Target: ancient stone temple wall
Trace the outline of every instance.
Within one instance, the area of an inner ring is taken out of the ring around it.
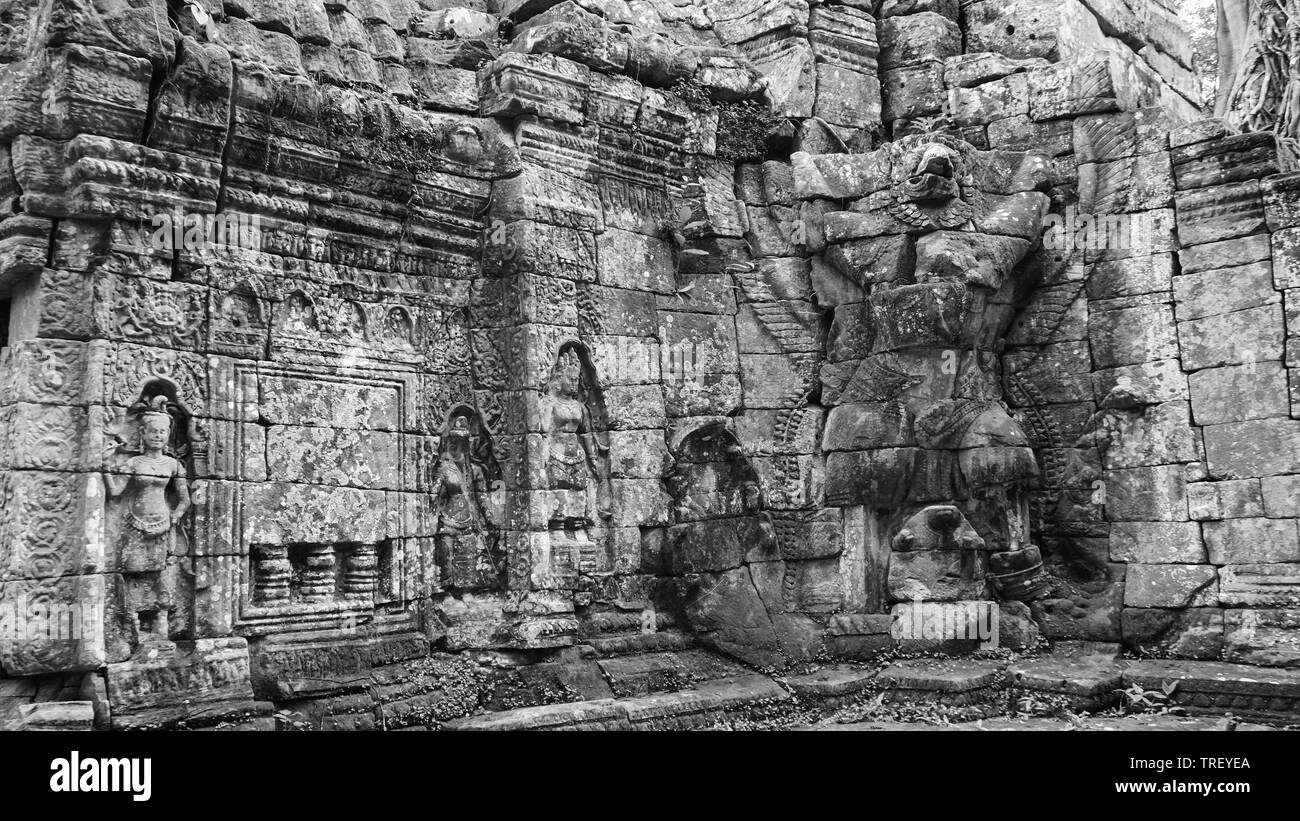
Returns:
[[[443,651],[631,645],[685,634],[766,669],[827,652],[860,657],[894,645],[889,624],[914,600],[1003,600],[1004,622],[1054,638],[1086,638],[1269,663],[1291,663],[1257,646],[1294,627],[1296,395],[1286,343],[1292,198],[1267,139],[1179,125],[1198,117],[1188,41],[1160,0],[751,2],[479,0],[41,0],[0,6],[0,292],[7,324],[0,376],[0,603],[78,613],[77,635],[0,636],[0,664],[9,677],[104,669],[114,713],[162,709],[191,696],[222,704],[317,697],[354,688],[373,667]]]

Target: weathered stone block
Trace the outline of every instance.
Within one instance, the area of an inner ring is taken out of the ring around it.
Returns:
[[[879,132],[882,108],[880,83],[876,76],[830,63],[823,63],[816,67],[817,91],[813,114],[830,123],[850,128]]]
[[[1107,543],[1105,539],[1075,537],[1067,539],[1043,539],[1044,564],[1054,581],[1047,596],[1030,602],[1031,610],[1044,635],[1050,638],[1118,642],[1120,635],[1120,617],[1124,592],[1126,565],[1119,563],[1108,563],[1106,559]]]
[[[1145,211],[1169,207],[1172,203],[1174,190],[1168,156],[1164,151],[1151,154],[1144,154],[1103,162],[1078,164],[1079,207],[1095,214],[1114,214]]]
[[[1212,270],[1178,276],[1173,282],[1177,318],[1181,321],[1222,314],[1277,303],[1281,298],[1273,288],[1272,266],[1266,261],[1232,268]]]
[[[1260,480],[1248,479],[1216,482],[1192,482],[1187,486],[1189,512],[1193,520],[1201,521],[1258,517],[1264,514]]]
[[[1161,465],[1196,461],[1200,456],[1200,444],[1191,427],[1188,404],[1182,400],[1144,406],[1139,413],[1123,412],[1114,414],[1103,454],[1103,466],[1108,469],[1138,467],[1144,465]]]
[[[667,474],[671,461],[663,434],[657,430],[616,430],[609,433],[610,460],[611,476],[619,478],[659,478]]]
[[[902,118],[913,118],[935,114],[941,110],[946,100],[942,82],[943,64],[937,61],[887,71],[882,74],[881,87],[883,100],[882,119],[887,122]]]
[[[1106,471],[1104,475],[1106,493],[1105,500],[1107,517],[1113,522],[1124,521],[1187,521],[1186,481],[1183,468],[1179,464]]]
[[[873,507],[891,507],[904,500],[917,455],[916,448],[887,448],[862,452],[830,453],[826,458],[826,475],[825,490],[828,504],[836,505],[869,505]]]
[[[1124,603],[1126,607],[1165,607],[1174,608],[1214,606],[1218,604],[1218,576],[1214,567],[1207,565],[1149,564],[1129,564],[1126,576]]]
[[[1092,375],[1095,400],[1100,404],[1113,389],[1121,386],[1147,402],[1165,402],[1189,398],[1187,376],[1182,370],[1178,359],[1163,360],[1094,371]]]
[[[1175,200],[1180,240],[1186,246],[1246,236],[1266,230],[1264,207],[1259,181],[1247,181],[1177,193]]]
[[[1270,476],[1261,479],[1263,509],[1266,515],[1272,518],[1289,517],[1300,517],[1300,476]]]
[[[1117,88],[1110,59],[1095,59],[1079,62],[1058,63],[1029,71],[1028,79],[1030,118],[1039,121],[1103,112],[1118,111],[1120,107],[1117,97]]]
[[[986,596],[985,567],[985,554],[980,550],[917,550],[891,553],[888,564],[888,589],[891,600],[905,602],[916,599],[932,602],[954,602],[967,599],[981,599]]]
[[[996,0],[982,0],[974,3],[963,4],[966,21],[966,49],[973,52],[994,52],[1014,58],[1042,58],[1055,59],[1058,55],[1057,35],[1062,10],[1057,6],[1015,0],[1011,2],[1000,2]]]
[[[1293,172],[1269,177],[1260,182],[1267,222],[1269,229],[1274,231],[1300,225],[1300,175]]]
[[[1219,659],[1223,648],[1224,620],[1223,611],[1212,608],[1195,608],[1184,611],[1157,609],[1126,608],[1122,615],[1122,633],[1125,646],[1135,651],[1146,653],[1159,652],[1182,658],[1207,659]]]
[[[1285,327],[1282,306],[1274,304],[1178,323],[1177,329],[1184,369],[1195,370],[1222,365],[1281,360],[1284,354]]]
[[[1250,133],[1178,147],[1172,150],[1170,154],[1179,191],[1250,180],[1257,180],[1276,174],[1279,169],[1275,136],[1267,133]]]
[[[1080,163],[1105,162],[1126,157],[1151,154],[1166,150],[1169,121],[1168,112],[1160,108],[1148,108],[1131,112],[1109,113],[1079,117],[1073,121],[1074,147]]]
[[[91,0],[60,0],[50,5],[47,33],[49,45],[80,43],[169,63],[174,59],[175,43],[171,37],[157,37],[158,26],[166,29],[167,9],[162,0],[130,0],[102,5]],[[244,3],[255,4],[265,20],[279,20],[284,27],[291,25],[288,16],[282,11],[275,11],[275,5],[254,0],[240,0]],[[322,8],[319,19],[322,23],[324,16]],[[279,28],[273,24],[267,28]]]
[[[1300,564],[1290,563],[1228,565],[1219,569],[1222,604],[1229,607],[1292,607],[1300,605]]]
[[[783,667],[784,663],[779,654],[779,642],[770,617],[756,590],[749,568],[742,567],[719,574],[703,574],[697,577],[688,577],[684,585],[685,612],[690,625],[703,642],[751,663],[766,667]]]
[[[1127,296],[1169,292],[1173,286],[1173,254],[1156,254],[1095,263],[1092,267],[1086,285],[1088,296],[1093,299],[1110,299]]]
[[[110,596],[107,587],[114,577],[96,574],[0,583],[0,605],[6,617],[21,621],[25,634],[21,637],[9,630],[0,635],[0,668],[11,677],[98,669],[107,661],[103,627]]]
[[[1221,521],[1206,521],[1202,526],[1210,563],[1217,565],[1228,565],[1281,562],[1300,562],[1300,533],[1296,519],[1238,518]]]
[[[1089,335],[1095,365],[1100,368],[1105,368],[1178,358],[1179,352],[1172,307],[1168,304],[1157,303],[1130,308],[1089,313]]]
[[[1032,121],[1027,113],[989,121],[987,134],[988,144],[991,149],[1022,151],[1027,150],[1042,151],[1052,157],[1069,156],[1073,151],[1072,132],[1068,120],[1040,122]]]
[[[1266,234],[1256,234],[1239,238],[1207,243],[1184,249],[1179,252],[1180,269],[1183,275],[1206,271],[1249,265],[1253,263],[1266,262],[1270,259],[1270,236]],[[1288,236],[1285,231],[1271,235],[1274,259],[1285,256],[1285,249],[1290,247]],[[1275,276],[1281,276],[1278,272],[1278,265],[1275,260],[1274,267]]]
[[[839,508],[829,508],[811,513],[801,512],[788,512],[773,516],[773,524],[777,534],[781,558],[789,560],[799,560],[839,556],[843,548],[842,522]]]
[[[1209,425],[1275,417],[1289,416],[1286,372],[1280,362],[1265,361],[1218,368],[1209,368],[1190,374],[1188,378],[1193,416],[1197,425]]]
[[[1114,561],[1121,561],[1140,564],[1190,564],[1203,563],[1207,556],[1201,540],[1200,526],[1195,522],[1117,522],[1112,525],[1110,533],[1110,558]]]
[[[1300,666],[1300,609],[1264,610],[1225,610],[1225,643],[1223,658],[1229,661],[1262,666],[1295,668]]]
[[[961,33],[955,21],[933,12],[919,12],[911,15],[890,17],[881,20],[878,25],[879,47],[879,67],[883,70],[905,67],[925,62],[945,59],[959,53],[961,49]]]
[[[1300,420],[1286,419],[1263,419],[1207,426],[1203,432],[1208,468],[1211,475],[1218,478],[1240,478],[1263,477],[1300,472]]]
[[[533,114],[564,122],[582,123],[585,118],[587,96],[590,85],[590,69],[577,63],[547,54],[533,55],[507,52],[479,71],[482,115],[512,117],[524,114]]]

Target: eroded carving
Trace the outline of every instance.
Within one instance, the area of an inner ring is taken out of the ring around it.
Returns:
[[[437,517],[436,538],[441,587],[448,590],[493,589],[501,585],[505,557],[499,547],[500,505],[494,495],[499,497],[500,472],[492,453],[492,445],[481,418],[475,411],[463,405],[455,408],[450,414],[434,471],[432,498]]]
[[[127,634],[134,645],[168,641],[174,633],[184,633],[186,626],[171,623],[171,617],[178,604],[179,558],[188,554],[188,535],[182,525],[191,506],[190,489],[190,415],[169,383],[154,381],[146,385],[139,398],[128,410],[130,428],[126,442],[120,438],[111,445],[109,469],[104,478],[109,498],[120,502],[116,536],[117,562],[125,584],[123,593]]]

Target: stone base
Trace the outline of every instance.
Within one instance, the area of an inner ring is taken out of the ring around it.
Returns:
[[[610,657],[635,653],[662,652],[688,649],[694,646],[694,638],[678,631],[660,631],[652,633],[637,633],[609,635],[582,639],[588,646],[592,647],[598,657]]]
[[[825,707],[836,708],[851,701],[872,686],[877,671],[841,665],[824,668],[814,673],[787,678],[785,684],[798,698],[815,701]]]
[[[94,673],[57,673],[48,675],[11,678],[0,677],[0,730],[79,730],[108,729],[108,712],[102,678]]]
[[[274,704],[265,701],[228,699],[200,705],[190,705],[175,707],[159,707],[140,710],[127,714],[114,713],[111,725],[112,730],[202,729],[269,729],[266,723],[268,719],[273,722]]]
[[[369,682],[372,668],[394,662],[428,656],[429,640],[420,634],[404,633],[390,636],[304,641],[294,641],[278,638],[268,639],[255,643],[253,647],[252,682],[258,696],[276,700],[287,700],[360,690]]]
[[[107,666],[108,698],[112,712],[112,725],[115,729],[181,725],[211,725],[229,715],[265,712],[269,706],[255,703],[249,670],[248,642],[241,638],[202,639],[191,642],[157,642],[145,644],[131,660]]]
[[[1122,670],[1112,657],[1056,655],[1045,659],[1014,664],[1006,670],[1012,689],[1011,695],[1013,707],[1020,694],[1057,696],[1074,712],[1095,712],[1117,705],[1120,698],[1118,691],[1122,683]]]
[[[1160,690],[1165,682],[1178,682],[1170,697],[1173,703],[1183,706],[1189,713],[1218,714],[1229,712],[1238,717],[1269,721],[1296,722],[1300,717],[1300,670],[1286,670],[1217,662],[1173,660],[1141,660],[1128,663],[1123,674],[1125,688],[1136,683],[1146,690]]]
[[[831,617],[826,633],[825,642],[828,651],[834,657],[862,660],[868,660],[895,647],[897,643],[890,633],[892,618],[891,614],[838,614]]]
[[[876,685],[886,692],[885,699],[889,703],[908,704],[939,704],[950,707],[974,707],[992,715],[998,712],[998,688],[1003,672],[1002,665],[990,662],[943,659],[927,659],[898,662],[882,670],[876,679]]]
[[[643,695],[655,692],[674,692],[691,687],[697,682],[744,675],[750,672],[734,662],[703,650],[686,650],[675,652],[661,652],[597,660],[597,664],[612,688],[614,695],[621,697]]]
[[[606,699],[510,710],[447,722],[442,729],[469,730],[632,729],[691,729],[710,726],[747,709],[789,701],[790,695],[776,683],[762,675],[751,675],[706,682],[689,691],[655,694],[625,699]]]

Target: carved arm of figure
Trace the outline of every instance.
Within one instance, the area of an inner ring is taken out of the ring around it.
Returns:
[[[445,488],[444,474],[440,458],[435,466],[434,485],[430,493],[433,511],[432,532],[436,535],[440,529],[442,514],[442,505]]]
[[[590,469],[595,477],[601,477],[599,462],[600,457],[607,456],[609,451],[608,442],[603,442],[593,429],[589,410],[584,406],[582,410],[581,420],[578,430],[579,438],[585,451]]]
[[[473,465],[473,492],[478,514],[475,518],[476,526],[481,529],[485,527],[490,527],[494,528],[498,526],[493,514],[495,510],[492,503],[493,499],[485,471],[480,465]]]
[[[188,485],[188,481],[185,476],[181,464],[177,461],[176,471],[172,479],[180,500],[171,515],[171,523],[173,527],[181,521],[191,506],[191,500]]]
[[[600,515],[607,518],[612,515],[611,503],[612,489],[609,475],[601,469],[601,457],[608,457],[609,445],[592,428],[589,410],[584,405],[578,434],[593,477],[605,493],[599,511]]]
[[[115,498],[122,495],[130,484],[130,477],[114,471],[121,471],[126,465],[128,461],[121,453],[122,443],[119,441],[115,441],[105,449],[105,455],[109,456],[109,472],[102,474],[107,491],[110,498]]]

